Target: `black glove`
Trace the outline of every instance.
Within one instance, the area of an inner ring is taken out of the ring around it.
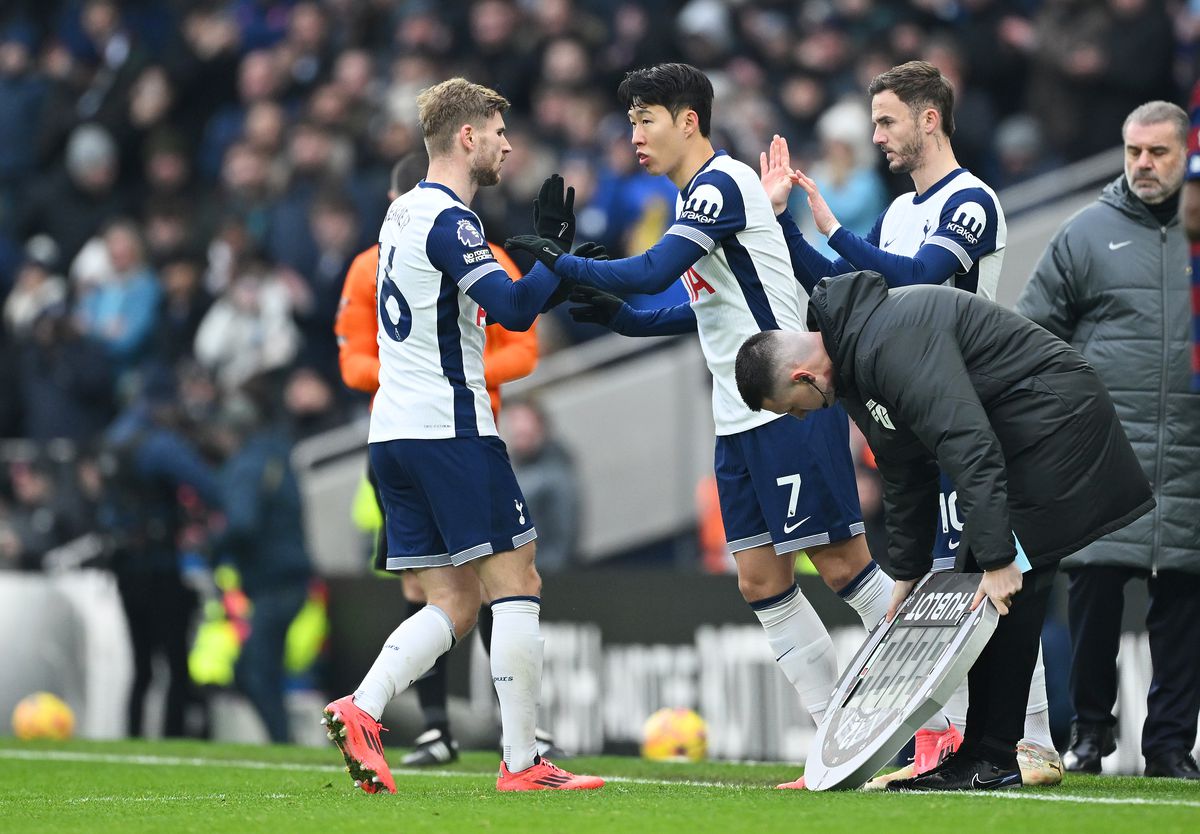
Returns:
[[[572,254],[578,257],[596,260],[610,260],[605,246],[595,242],[588,241],[580,244]]]
[[[529,253],[553,271],[555,264],[560,256],[564,254],[564,250],[552,240],[534,235],[519,235],[506,239],[505,244],[505,249],[511,251],[524,251]]]
[[[565,302],[578,285],[573,281],[563,278],[555,289],[547,299],[541,310],[542,313],[545,313],[561,304]]]
[[[543,307],[541,312],[546,312],[567,300],[578,285],[569,279],[561,279],[559,285],[552,293]],[[589,241],[581,244],[572,254],[578,257],[596,260],[609,260],[606,248],[601,244]]]
[[[568,312],[574,321],[582,323],[593,323],[602,325],[611,329],[613,320],[625,305],[624,301],[616,295],[585,285],[578,285],[569,296],[569,301],[583,305],[569,308]]]
[[[545,180],[533,205],[533,217],[536,234],[553,241],[564,251],[569,251],[573,243],[576,229],[576,221],[573,209],[575,191],[573,187],[566,188],[564,197],[564,179],[558,174],[554,174]]]

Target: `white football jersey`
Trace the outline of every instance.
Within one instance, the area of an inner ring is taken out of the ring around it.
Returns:
[[[902,195],[882,214],[872,234],[880,236],[874,243],[888,252],[912,257],[926,242],[941,246],[955,255],[962,267],[945,284],[995,300],[1006,243],[1006,222],[998,200],[993,190],[967,170],[959,168],[949,174],[919,197],[913,192]],[[955,564],[963,523],[957,512],[957,494],[950,479],[943,474],[940,478],[940,525],[933,548],[933,570],[951,570]]]
[[[677,218],[667,232],[697,243],[707,251],[682,277],[698,326],[699,340],[713,378],[712,404],[717,435],[731,435],[780,419],[779,415],[749,410],[736,387],[734,368],[736,355],[743,342],[754,333],[774,329],[806,331],[807,295],[794,276],[787,245],[758,175],[749,167],[720,151],[705,164],[681,193],[677,203]]]
[[[901,195],[883,212],[867,240],[888,253],[911,257],[927,242],[949,250],[959,261],[961,268],[946,284],[995,300],[1006,242],[1006,222],[994,191],[966,169],[958,168],[918,197],[914,191]]]
[[[490,272],[503,270],[487,244],[479,219],[446,186],[423,182],[391,203],[379,234],[380,255],[377,276],[377,319],[379,327],[380,385],[371,414],[369,443],[405,438],[436,439],[497,434],[483,375],[484,320],[479,305],[465,294],[471,285]]]

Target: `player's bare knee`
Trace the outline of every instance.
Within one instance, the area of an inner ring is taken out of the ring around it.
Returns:
[[[786,592],[795,583],[794,568],[794,557],[790,554],[776,555],[772,546],[768,545],[763,547],[751,548],[735,554],[739,590],[746,601],[752,603]]]
[[[832,590],[836,592],[841,590],[847,586],[857,574],[851,571],[846,571],[840,563],[833,561],[824,569],[817,565],[814,559],[814,566],[816,566],[819,574],[826,585]]]
[[[738,576],[738,587],[745,601],[752,602],[763,597],[759,592],[761,584],[748,577]]]
[[[841,541],[808,549],[809,557],[822,579],[828,587],[836,592],[844,588],[867,567],[871,560],[870,553],[865,544],[865,536],[857,536]]]
[[[791,577],[784,579],[775,576],[751,574],[739,574],[738,581],[738,586],[744,600],[749,603],[755,602],[775,596],[788,590],[794,581]]]
[[[403,571],[401,574],[403,595],[407,602],[418,604],[426,602],[427,598],[418,578],[412,571]]]
[[[484,586],[484,591],[488,599],[494,600],[512,596],[541,596],[541,580],[533,560],[534,551],[531,543],[515,550],[496,554],[480,561],[476,568]]]
[[[534,564],[532,562],[522,566],[514,573],[512,590],[508,595],[535,596],[541,597],[542,580]]]
[[[455,635],[456,641],[461,641],[468,635],[475,626],[478,618],[479,606],[477,605],[468,612],[465,611],[459,615],[451,617],[454,625]]]
[[[449,617],[454,626],[456,639],[462,639],[474,627],[481,602],[481,596],[478,583],[473,581],[464,583],[454,582],[427,587],[428,604],[436,606]]]
[[[449,617],[454,627],[456,640],[462,640],[475,626],[478,614],[479,604],[478,596],[463,594],[456,594],[452,596],[444,597],[436,601],[431,600],[429,604],[435,605]]]

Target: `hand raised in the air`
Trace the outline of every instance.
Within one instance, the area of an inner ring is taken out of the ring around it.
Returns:
[[[761,183],[769,198],[776,216],[782,214],[787,208],[788,199],[794,182],[794,172],[790,165],[790,155],[786,139],[776,134],[771,141],[768,151],[760,153],[760,161]]]
[[[552,270],[559,257],[564,254],[564,250],[554,241],[537,235],[519,235],[507,239],[504,244],[507,251],[524,251],[530,253],[542,263]]]
[[[564,251],[569,251],[573,243],[576,229],[576,221],[573,209],[575,197],[574,187],[564,188],[564,179],[558,174],[553,174],[543,182],[533,206],[533,216],[536,235],[552,240]]]
[[[798,169],[793,172],[793,182],[803,188],[808,198],[808,204],[818,231],[827,237],[833,233],[840,225],[821,194],[815,181]]]

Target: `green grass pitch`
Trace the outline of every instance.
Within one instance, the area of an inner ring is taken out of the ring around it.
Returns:
[[[335,749],[248,746],[191,742],[102,742],[32,743],[0,739],[0,832],[11,834],[62,832],[194,832],[201,834],[376,832],[528,832],[539,834],[605,832],[818,832],[822,834],[850,834],[957,831],[1020,834],[1083,832],[1090,834],[1200,832],[1200,785],[1181,781],[1069,775],[1061,787],[966,795],[823,793],[772,790],[774,784],[796,778],[799,769],[785,764],[657,763],[618,757],[578,758],[563,762],[569,769],[599,774],[611,780],[601,791],[500,794],[493,789],[498,755],[472,751],[455,764],[433,771],[395,770],[399,795],[368,796],[353,788]]]

